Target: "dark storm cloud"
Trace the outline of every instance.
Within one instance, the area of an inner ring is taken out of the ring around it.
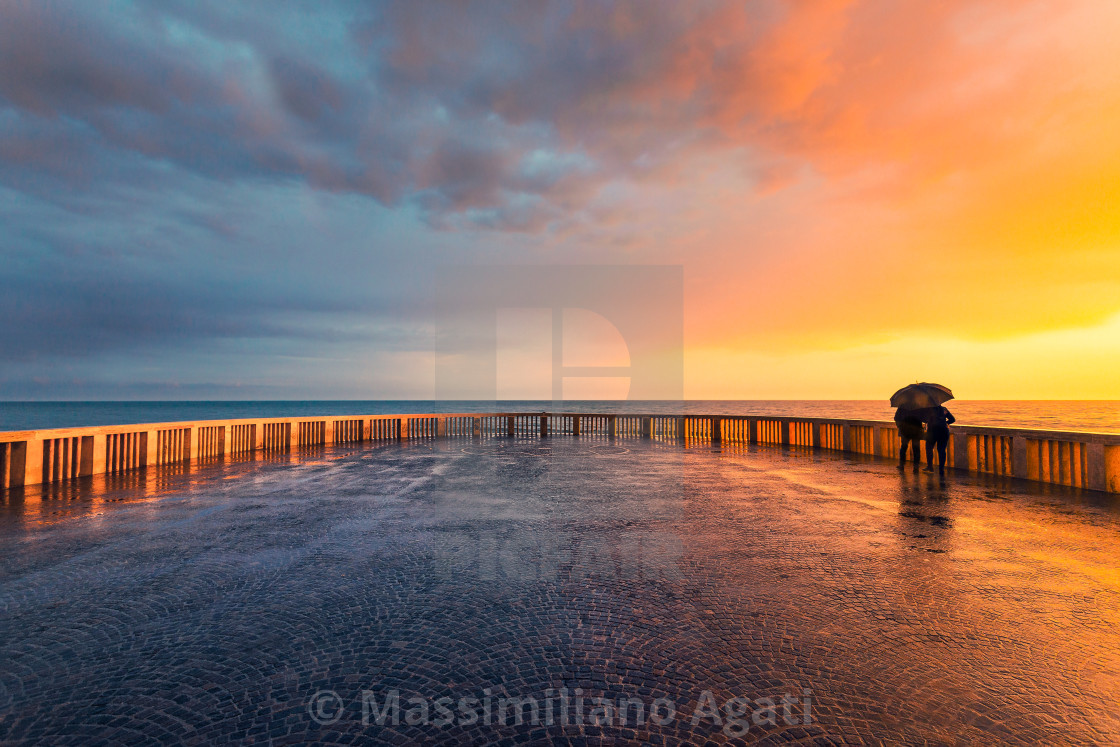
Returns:
[[[288,57],[281,56],[270,60],[269,70],[284,105],[288,112],[312,124],[322,122],[328,114],[339,112],[343,105],[343,93],[326,72],[309,63]]]
[[[673,10],[670,4],[643,10],[631,5],[390,3],[114,4],[11,2],[0,8],[0,100],[7,125],[0,141],[8,183],[31,181],[19,170],[53,173],[65,188],[88,178],[96,161],[96,179],[125,178],[131,154],[219,179],[298,179],[320,189],[363,193],[391,206],[411,199],[435,220],[482,210],[485,225],[501,227],[495,216],[524,214],[524,196],[535,196],[566,209],[586,202],[602,183],[649,167],[663,153],[683,146],[693,107],[680,98],[665,108],[663,95],[647,96],[671,67],[677,35],[704,12]],[[103,160],[114,157],[121,161],[119,176]]]
[[[814,38],[844,12],[841,7],[760,0],[744,4],[656,2],[363,2],[295,0],[193,0],[78,2],[9,0],[0,5],[0,220],[4,221],[0,344],[6,362],[56,356],[106,355],[121,350],[228,339],[376,339],[388,350],[405,346],[382,331],[394,319],[417,325],[427,304],[419,277],[432,261],[533,261],[546,241],[621,212],[611,187],[649,180],[671,183],[688,173],[690,153],[715,153],[721,162],[735,161],[758,145],[769,146],[766,175],[783,169],[785,154],[805,152],[804,126],[830,133],[822,149],[842,138],[857,91],[827,88],[831,68],[811,52]],[[768,45],[759,40],[789,19],[787,30]],[[413,350],[430,349],[430,341],[415,339]]]
[[[4,3],[0,35],[0,94],[15,106],[40,116],[81,115],[109,107],[123,107],[166,114],[176,102],[201,101],[207,80],[191,59],[177,58],[144,36],[130,34],[127,29],[114,27],[111,17],[102,17],[93,12],[94,4],[16,1]]]
[[[218,341],[236,341],[248,351],[294,341],[310,351],[336,342],[395,352],[431,348],[418,326],[430,304],[418,275],[435,250],[402,232],[398,220],[336,200],[322,203],[300,192],[359,196],[435,227],[534,234],[567,228],[600,185],[616,177],[604,166],[602,142],[569,124],[586,116],[586,100],[609,93],[594,76],[595,69],[624,63],[640,42],[610,52],[610,34],[565,41],[570,12],[564,5],[426,6],[414,3],[280,2],[71,2],[15,0],[0,5],[0,183],[3,262],[0,266],[0,348],[7,396],[38,396],[50,390],[54,360],[71,372],[84,359],[112,369],[114,357],[159,350],[191,363],[186,351],[211,349]],[[470,260],[472,241],[457,238],[457,261]]]
[[[917,75],[933,75],[935,61],[956,48],[950,10],[968,5],[961,0],[914,12],[906,25],[883,0],[803,4],[769,0],[740,3],[616,2],[310,2],[306,0],[88,3],[13,0],[0,6],[0,140],[9,184],[30,178],[12,171],[45,169],[64,179],[68,160],[46,150],[70,152],[77,180],[91,162],[130,154],[216,179],[298,180],[317,189],[363,194],[391,206],[407,204],[440,226],[478,223],[494,228],[544,225],[519,218],[535,200],[538,218],[555,209],[570,216],[592,203],[603,187],[617,181],[674,178],[686,155],[702,150],[747,162],[744,152],[768,151],[756,177],[764,188],[805,158],[831,171],[868,157],[888,157],[899,113],[868,121],[866,111],[888,111],[885,103],[904,100],[914,80],[892,74],[877,56],[884,47]],[[840,76],[837,72],[874,63],[878,77]],[[111,168],[101,168],[98,179],[115,178]]]
[[[91,161],[117,158],[125,172],[131,155],[140,155],[154,166],[164,162],[216,179],[300,177],[330,187],[359,189],[386,201],[400,198],[388,179],[368,176],[373,163],[393,164],[390,144],[377,130],[376,106],[366,108],[373,118],[360,125],[356,111],[339,112],[345,93],[311,62],[282,56],[267,58],[251,47],[213,40],[185,29],[174,18],[142,13],[112,13],[107,5],[36,3],[8,3],[0,12],[0,98],[7,105],[2,115],[12,124],[0,141],[8,173],[18,166],[34,171],[41,167],[59,178],[58,189],[82,185]],[[370,161],[355,167],[343,151],[359,142]],[[103,181],[125,176],[104,167],[95,174]],[[327,112],[352,117],[327,122]],[[319,128],[308,134],[308,122]]]

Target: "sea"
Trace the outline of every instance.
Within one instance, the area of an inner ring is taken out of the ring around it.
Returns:
[[[886,400],[736,400],[612,401],[608,400],[555,402],[538,400],[516,401],[344,400],[289,400],[281,401],[134,401],[0,402],[0,431],[219,419],[458,412],[540,412],[678,414],[758,415],[881,420],[892,420],[894,412]],[[1120,433],[1120,400],[953,400],[946,404],[961,424],[1107,433]]]

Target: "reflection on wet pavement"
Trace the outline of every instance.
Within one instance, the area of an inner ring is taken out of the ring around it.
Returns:
[[[442,742],[532,740],[546,743],[680,740],[747,743],[1120,743],[1120,512],[1111,500],[1067,489],[963,475],[900,472],[886,462],[765,447],[684,449],[669,443],[559,438],[540,440],[444,441],[349,449],[103,479],[79,498],[65,489],[8,496],[0,508],[0,740],[85,744],[96,740],[170,742]],[[500,724],[496,708],[511,698],[532,699],[540,717]],[[643,720],[593,708],[598,699],[642,701]],[[377,721],[393,692],[399,693],[400,719]],[[436,702],[442,697],[451,719],[440,724]],[[723,710],[735,698],[747,698],[745,711]]]

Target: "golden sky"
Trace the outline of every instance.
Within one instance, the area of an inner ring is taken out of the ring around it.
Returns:
[[[674,238],[687,270],[691,251],[717,258],[689,280],[687,297],[686,395],[694,398],[877,397],[897,382],[944,380],[963,398],[1119,398],[1120,394],[1120,142],[1120,66],[1115,63],[1115,32],[1120,26],[1120,5],[1107,3],[832,3],[804,3],[749,53],[753,69],[770,70],[764,101],[740,101],[730,75],[724,109],[710,115],[728,137],[773,159],[773,179],[744,192],[742,176],[717,164],[707,173],[705,189],[692,192],[690,228]]]

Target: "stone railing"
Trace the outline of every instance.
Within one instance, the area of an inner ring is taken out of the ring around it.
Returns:
[[[593,414],[557,413],[441,413],[253,419],[161,423],[10,432],[0,432],[0,488],[7,489],[40,484],[52,484],[100,474],[116,474],[149,467],[187,463],[204,464],[229,457],[260,452],[289,452],[306,447],[353,443],[456,437],[460,438],[505,436],[540,437],[558,435],[653,439],[702,444],[763,444],[822,449],[898,459],[899,439],[894,422],[762,416]],[[966,426],[953,426],[946,465],[958,469],[1120,494],[1120,435]]]

